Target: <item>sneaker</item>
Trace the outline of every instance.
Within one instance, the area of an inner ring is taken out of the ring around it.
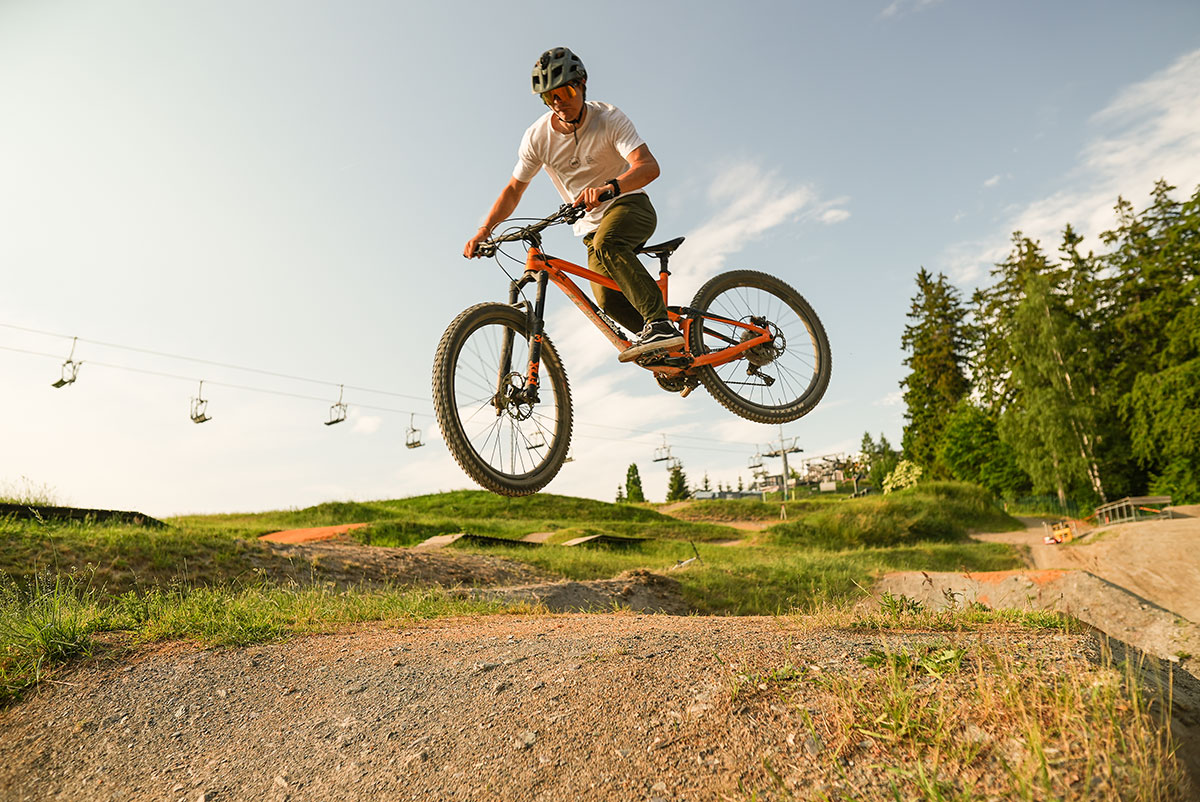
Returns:
[[[667,319],[663,319],[647,323],[634,343],[619,355],[619,361],[623,363],[634,360],[647,354],[678,348],[684,345],[684,336]]]

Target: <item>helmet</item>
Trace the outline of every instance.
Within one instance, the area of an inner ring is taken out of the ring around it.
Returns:
[[[587,73],[582,61],[569,48],[557,47],[543,53],[535,64],[532,71],[532,93],[539,94],[557,88],[577,79],[586,79]]]

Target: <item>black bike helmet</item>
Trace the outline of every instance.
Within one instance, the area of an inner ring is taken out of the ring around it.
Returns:
[[[587,73],[582,61],[569,48],[559,47],[545,51],[535,64],[532,71],[532,93],[539,94],[557,88],[577,79],[586,79]]]

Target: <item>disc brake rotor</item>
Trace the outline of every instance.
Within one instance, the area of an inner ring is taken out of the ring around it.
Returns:
[[[496,395],[493,400],[497,416],[506,413],[515,420],[523,421],[533,416],[534,408],[532,401],[527,398],[525,391],[525,378],[521,373],[513,372],[507,375],[504,380],[504,391]]]

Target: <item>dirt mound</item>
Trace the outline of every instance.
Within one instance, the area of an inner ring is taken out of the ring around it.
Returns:
[[[447,587],[527,584],[546,581],[554,578],[530,566],[494,556],[440,550],[422,551],[404,548],[368,546],[347,540],[328,540],[316,542],[289,544],[260,541],[265,551],[247,556],[255,570],[275,581],[294,581],[298,583],[327,582],[343,587],[377,584],[436,586]]]
[[[1041,540],[1045,533],[1040,521],[1031,521],[1026,531],[973,535],[978,540],[1009,543],[1022,547],[1031,568],[1068,570],[1081,569],[1121,587],[1200,625],[1200,517],[1180,517],[1100,527],[1078,540],[1059,545],[1044,545]],[[1196,515],[1200,510],[1192,506],[1178,509],[1180,515]]]
[[[216,802],[298,800],[699,800],[814,798],[893,799],[892,786],[913,771],[897,744],[865,733],[874,725],[836,692],[842,680],[849,689],[877,673],[862,661],[882,645],[878,635],[811,628],[784,619],[671,617],[623,615],[495,617],[434,621],[402,629],[388,625],[243,649],[203,650],[177,644],[140,655],[130,665],[92,662],[0,716],[0,786],[6,798],[28,800],[203,800]],[[998,632],[968,636],[961,642],[1046,663],[1040,676],[1048,680],[1062,671],[1089,670],[1099,651],[1090,635]],[[978,741],[983,773],[968,780],[981,799],[996,796],[992,781],[1036,775],[1036,759],[995,727],[995,712],[979,711],[975,719],[947,721]],[[915,684],[914,698],[973,709],[976,677],[966,672],[963,677]],[[1068,760],[1085,789],[1106,787],[1077,754],[1061,754],[1053,770]],[[912,647],[943,635],[914,634],[885,635],[892,649]]]
[[[685,616],[690,610],[682,596],[679,584],[676,580],[643,570],[625,571],[614,579],[606,580],[553,582],[518,586],[484,589],[470,589],[459,592],[475,597],[510,602],[525,602],[542,605],[553,612],[584,612],[609,611],[623,607],[638,612],[663,613]]]

